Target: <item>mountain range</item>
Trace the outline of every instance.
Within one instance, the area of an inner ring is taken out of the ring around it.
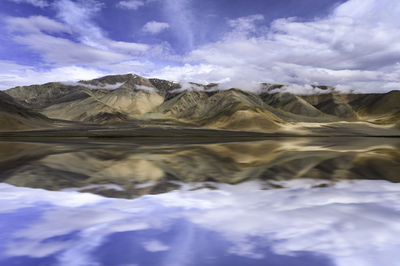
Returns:
[[[314,86],[310,94],[294,94],[286,91],[287,85],[262,83],[257,91],[249,91],[244,88],[223,89],[217,84],[202,84],[192,83],[184,84],[158,79],[147,79],[136,74],[106,76],[101,78],[73,83],[54,82],[41,85],[20,86],[0,92],[0,132],[37,132],[53,134],[64,132],[101,132],[143,132],[139,134],[161,135],[169,130],[203,130],[202,132],[220,131],[227,132],[255,132],[268,134],[295,135],[398,135],[400,131],[400,91],[391,91],[387,93],[343,93],[330,86]]]

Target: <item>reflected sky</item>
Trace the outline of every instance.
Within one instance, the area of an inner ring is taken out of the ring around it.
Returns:
[[[400,185],[384,181],[340,181],[329,187],[315,187],[315,180],[285,180],[286,189],[263,190],[260,181],[248,181],[236,185],[224,184],[213,184],[217,189],[193,189],[192,185],[184,185],[178,190],[156,195],[148,195],[135,199],[107,198],[92,194],[69,191],[54,191],[17,187],[7,184],[0,184],[0,265],[59,265],[78,266],[111,265],[122,266],[145,265],[246,265],[357,266],[398,266],[400,243]]]

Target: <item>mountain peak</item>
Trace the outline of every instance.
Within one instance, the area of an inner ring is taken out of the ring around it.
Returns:
[[[399,92],[395,91],[385,94],[344,94],[330,86],[314,85],[305,86],[263,83],[259,91],[244,90],[240,88],[231,88],[226,90],[216,84],[211,83],[207,85],[192,82],[179,84],[175,82],[159,79],[150,79],[135,74],[111,75],[91,80],[84,80],[74,84],[60,83],[51,83],[22,87],[17,87],[4,92],[14,98],[16,103],[21,105],[20,109],[31,109],[54,119],[70,120],[76,122],[99,123],[118,122],[137,119],[144,123],[158,123],[158,121],[176,121],[200,127],[250,130],[273,131],[280,127],[285,127],[287,122],[292,123],[301,123],[305,122],[324,123],[339,121],[372,123],[390,125],[398,124],[400,111],[398,101]],[[18,113],[18,108],[7,107],[7,118],[12,113]],[[8,96],[0,94],[5,106],[12,101]]]
[[[129,73],[130,74],[118,75],[110,75],[90,80],[82,80],[77,83],[93,86],[100,88],[109,88],[107,87],[118,88],[123,86],[127,88],[135,89],[136,85],[149,87],[153,87],[152,83],[147,79],[138,75]]]

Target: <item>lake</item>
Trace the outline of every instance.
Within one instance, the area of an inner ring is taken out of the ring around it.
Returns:
[[[0,265],[132,266],[147,265],[224,265],[375,266],[400,266],[400,138],[320,138],[274,138],[254,141],[199,139],[61,139],[1,140],[0,148]]]

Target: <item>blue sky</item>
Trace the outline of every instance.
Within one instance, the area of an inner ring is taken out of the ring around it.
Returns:
[[[397,17],[400,12],[400,3],[395,0],[186,0],[0,0],[0,90],[15,86],[52,81],[64,81],[95,78],[106,74],[135,73],[148,77],[159,77],[177,81],[218,82],[228,87],[252,88],[260,82],[277,82],[297,85],[312,84],[324,84],[336,86],[343,90],[354,89],[362,91],[386,91],[400,88],[400,34],[398,30],[400,23]]]

